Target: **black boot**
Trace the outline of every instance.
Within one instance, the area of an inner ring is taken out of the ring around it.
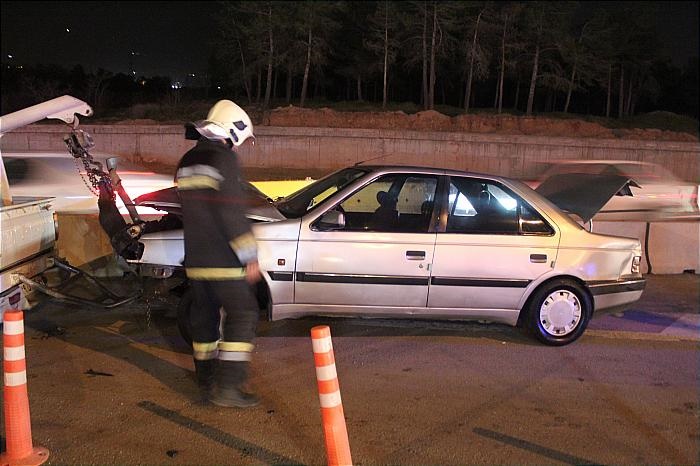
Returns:
[[[214,384],[209,401],[216,405],[224,407],[236,407],[241,408],[252,407],[258,405],[260,401],[254,394],[244,392],[241,387],[247,379],[247,362],[223,361],[219,360],[219,367],[215,377]]]
[[[216,359],[204,360],[199,360],[195,359],[194,362],[197,382],[199,389],[201,400],[203,402],[207,402],[210,396],[214,384],[215,372],[217,361]]]

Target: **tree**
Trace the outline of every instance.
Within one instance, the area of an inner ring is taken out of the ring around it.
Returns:
[[[518,3],[509,2],[507,3],[502,3],[497,11],[495,20],[498,24],[499,34],[499,50],[500,54],[499,67],[499,74],[497,82],[496,101],[495,106],[499,114],[502,113],[503,103],[505,77],[507,68],[515,66],[514,59],[510,59],[510,54],[514,51],[519,51],[521,47],[517,41],[515,28],[517,24],[517,19],[522,10],[522,5]]]
[[[328,55],[330,47],[330,39],[333,32],[340,26],[333,16],[341,9],[342,5],[336,2],[318,1],[301,4],[300,8],[304,8],[304,14],[298,26],[298,30],[305,49],[304,69],[300,101],[300,107],[304,106],[306,98],[310,71],[312,65],[319,66],[324,63]]]
[[[425,110],[428,108],[428,65],[429,61],[428,57],[429,15],[429,2],[424,0],[407,1],[406,14],[401,16],[402,20],[402,28],[404,32],[404,39],[401,44],[404,57],[404,64],[406,68],[411,69],[415,67],[419,64],[421,71],[420,102]],[[416,50],[420,50],[420,55],[412,52]],[[406,51],[412,51],[408,54]]]
[[[598,81],[601,85],[605,85],[608,77],[609,66],[608,62],[611,52],[613,40],[611,35],[612,31],[606,12],[600,8],[592,8],[587,4],[580,4],[574,20],[571,24],[572,30],[560,44],[559,50],[565,67],[569,67],[567,90],[563,111],[567,113],[570,108],[573,92],[591,85]]]
[[[465,91],[464,110],[468,113],[471,99],[472,83],[475,71],[476,64],[476,72],[479,77],[483,77],[488,73],[487,60],[487,55],[481,46],[479,41],[480,25],[483,29],[482,19],[490,6],[488,2],[481,4],[478,8],[476,17],[472,22],[471,27],[466,28],[467,38],[471,36],[471,42],[466,52],[466,56],[469,62],[467,69],[467,81]]]
[[[435,104],[435,89],[437,77],[437,59],[446,55],[446,51],[450,51],[452,44],[456,47],[459,42],[455,34],[459,30],[458,13],[461,8],[461,4],[457,2],[445,2],[434,0],[428,3],[428,20],[430,25],[429,50],[429,64],[427,98],[427,108],[433,109]]]
[[[368,38],[365,42],[365,46],[376,55],[381,57],[382,63],[381,67],[382,73],[383,90],[382,107],[384,110],[387,104],[388,84],[388,67],[393,64],[396,58],[396,52],[399,42],[397,38],[397,31],[398,25],[397,12],[394,6],[394,2],[387,0],[383,0],[377,3],[376,11],[369,17],[369,31]]]
[[[525,3],[524,14],[524,30],[527,44],[531,50],[532,62],[530,82],[526,113],[528,115],[532,114],[536,85],[541,72],[541,62],[549,52],[557,50],[557,43],[565,34],[565,29],[562,27],[566,19],[570,18],[570,14],[572,6],[571,2],[550,2],[534,1]],[[549,76],[552,82],[557,75],[553,74]]]
[[[333,49],[334,68],[345,80],[345,99],[350,100],[353,94],[358,101],[363,101],[363,89],[364,79],[369,75],[372,64],[376,61],[376,57],[369,51],[365,44],[369,37],[369,23],[367,19],[374,11],[373,3],[362,1],[350,1],[347,7],[346,16],[347,22],[342,29],[344,33],[343,40],[339,41]]]
[[[95,109],[100,109],[103,107],[105,94],[110,84],[110,80],[113,76],[113,74],[101,68],[99,68],[95,73],[91,73],[88,77],[87,84],[87,91],[89,100]]]
[[[258,52],[257,41],[252,39],[260,34],[259,29],[260,25],[259,21],[254,21],[257,15],[251,14],[243,2],[222,2],[222,14],[218,19],[218,38],[215,45],[222,62],[228,62],[230,68],[233,72],[229,75],[233,85],[240,84],[244,89],[249,105],[253,101],[251,81],[255,73],[254,66],[250,66],[258,60]],[[219,71],[218,74],[227,75],[228,73]]]
[[[609,31],[605,31],[609,41],[609,45],[603,48],[607,71],[607,93],[606,116],[610,116],[614,80],[616,78],[618,91],[617,116],[621,118],[631,113],[635,103],[647,84],[651,65],[658,47],[655,37],[654,27],[655,5],[648,2],[615,2],[608,6],[606,10]]]
[[[265,11],[263,14],[266,25],[267,49],[267,66],[266,85],[265,98],[263,106],[264,109],[269,108],[272,85],[272,79],[274,52],[274,39],[273,16],[272,2],[266,2]]]

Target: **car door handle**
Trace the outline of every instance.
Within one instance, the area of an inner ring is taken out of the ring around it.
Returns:
[[[406,251],[406,256],[407,260],[424,260],[425,258],[425,251]]]
[[[546,263],[547,261],[547,255],[545,254],[531,254],[530,257],[530,262],[535,263]]]

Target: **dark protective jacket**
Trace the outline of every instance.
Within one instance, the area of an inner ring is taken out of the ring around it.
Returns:
[[[182,208],[185,248],[185,266],[188,277],[197,280],[227,280],[244,278],[245,272],[243,266],[250,261],[257,260],[257,250],[255,240],[252,234],[249,220],[245,217],[246,205],[246,196],[241,187],[241,178],[236,154],[223,143],[202,139],[195,146],[183,156],[177,168],[176,180]]]

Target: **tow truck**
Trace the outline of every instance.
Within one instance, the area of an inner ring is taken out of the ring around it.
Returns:
[[[114,307],[136,299],[139,293],[124,297],[115,294],[92,276],[56,257],[57,220],[52,197],[13,197],[0,150],[0,228],[1,232],[0,251],[0,324],[6,309],[29,309],[28,292],[37,290],[63,301],[107,307]],[[68,150],[67,157],[72,156],[83,163],[86,176],[92,184],[100,189],[100,197],[109,200],[109,207],[117,208],[113,201],[116,192],[122,198],[134,221],[128,228],[123,220],[123,234],[140,230],[141,222],[132,203],[123,189],[116,173],[116,159],[109,159],[107,163],[112,169],[112,176],[104,170],[101,163],[94,160],[88,151],[94,144],[89,134],[78,129],[79,116],[92,116],[93,110],[89,104],[72,96],[65,95],[0,117],[0,136],[19,128],[46,119],[57,119],[68,125],[70,133],[64,137]],[[99,300],[88,300],[62,292],[63,287],[79,277],[84,278],[103,293]],[[64,278],[58,286],[50,287],[46,285],[45,274],[55,268],[60,269]],[[118,223],[121,216],[110,216],[110,222],[120,227]]]

